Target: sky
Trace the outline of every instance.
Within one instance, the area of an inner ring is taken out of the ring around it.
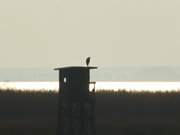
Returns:
[[[85,59],[87,56],[91,56],[91,65],[95,65],[103,67],[115,67],[124,65],[141,66],[157,66],[161,65],[176,66],[180,66],[180,0],[0,0],[0,68],[37,68],[56,67],[72,65],[85,65]]]

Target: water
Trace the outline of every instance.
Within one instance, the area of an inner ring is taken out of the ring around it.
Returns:
[[[138,91],[179,91],[180,89],[180,67],[157,66],[153,67],[136,67],[132,66],[134,67],[121,67],[107,68],[103,68],[99,67],[98,70],[92,70],[91,73],[91,79],[97,81],[96,86],[96,90],[101,90],[99,89],[108,90],[113,90],[117,91],[117,90]],[[53,70],[53,68],[47,69],[16,69],[12,68],[14,69],[0,69],[0,89],[11,89],[18,90],[16,89],[25,90],[45,90],[58,91],[58,72]],[[91,85],[90,88],[92,87]]]
[[[118,90],[135,91],[149,91],[153,92],[158,91],[180,91],[180,82],[121,82],[99,81],[97,82],[96,83],[96,90],[112,90],[116,91]],[[34,81],[28,82],[19,81],[15,82],[0,82],[0,88],[3,89],[23,90],[30,90],[37,91],[35,90],[50,91],[58,91],[58,82],[56,81]],[[92,89],[92,87],[94,86],[90,85],[90,89]]]

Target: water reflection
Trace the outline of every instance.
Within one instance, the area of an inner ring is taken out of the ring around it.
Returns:
[[[159,91],[176,91],[180,90],[180,82],[102,82],[98,81],[100,82],[96,82],[96,90],[112,90],[116,91],[119,90],[136,91],[154,91],[152,92]],[[31,90],[47,90],[58,91],[58,83],[57,81],[45,82],[39,82],[35,81],[37,82],[0,82],[0,88],[3,89],[10,89]],[[90,85],[90,89],[92,89],[94,85]]]

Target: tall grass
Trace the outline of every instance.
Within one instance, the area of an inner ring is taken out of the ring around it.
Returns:
[[[128,92],[124,90],[118,91],[116,92],[111,90],[107,91],[102,90],[96,92],[96,123],[97,135],[110,135],[108,134],[119,135],[121,134],[126,135],[165,135],[180,135],[180,92],[138,92]],[[57,120],[58,96],[57,92],[49,91],[28,91],[0,90],[0,134],[7,135],[42,135],[55,135],[56,133]]]

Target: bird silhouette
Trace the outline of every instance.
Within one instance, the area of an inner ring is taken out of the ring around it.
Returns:
[[[90,62],[90,57],[87,57],[86,60],[86,65],[88,66]]]

